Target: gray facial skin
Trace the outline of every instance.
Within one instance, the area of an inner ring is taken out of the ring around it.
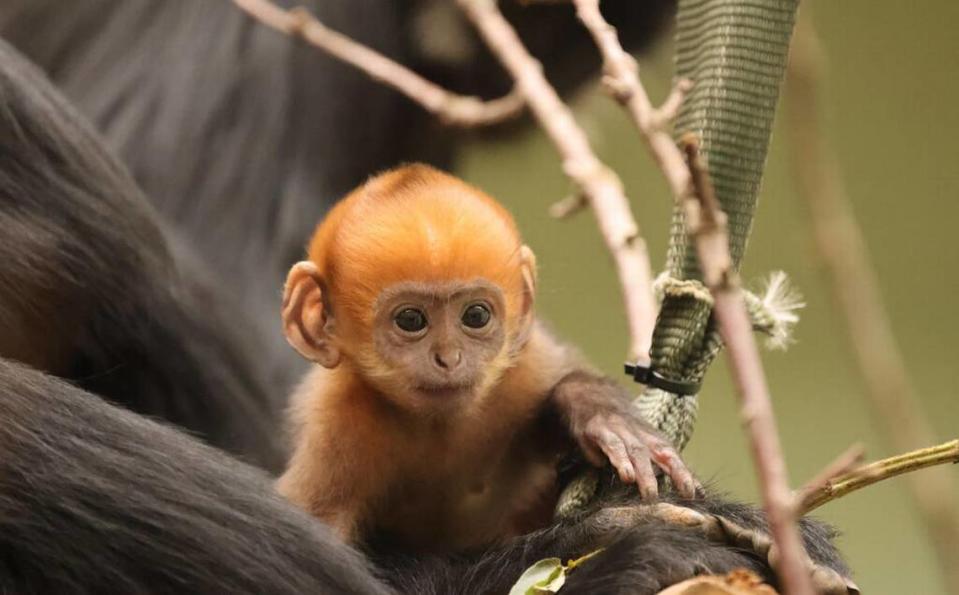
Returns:
[[[403,370],[411,381],[413,392],[438,398],[451,398],[469,393],[480,381],[488,363],[503,349],[506,338],[504,323],[506,304],[502,291],[489,281],[477,279],[469,282],[448,282],[435,284],[406,282],[391,286],[382,292],[375,305],[374,330],[374,345],[384,361]],[[488,320],[480,326],[485,317],[483,309],[489,312]]]

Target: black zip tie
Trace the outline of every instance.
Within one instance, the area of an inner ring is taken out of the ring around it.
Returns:
[[[649,366],[642,366],[638,364],[625,363],[624,366],[625,374],[632,377],[635,382],[663,390],[667,392],[682,396],[698,394],[701,388],[701,383],[686,381],[676,381],[668,379],[654,370]]]

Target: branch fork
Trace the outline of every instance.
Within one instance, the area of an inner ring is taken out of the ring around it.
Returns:
[[[302,6],[286,10],[267,0],[233,0],[235,4],[259,22],[292,37],[299,38],[363,72],[373,79],[403,94],[448,125],[471,127],[497,124],[518,116],[525,108],[523,97],[515,90],[500,98],[487,101],[477,97],[457,94],[443,88],[393,60],[329,28]]]
[[[592,36],[603,57],[604,85],[610,94],[625,107],[655,160],[666,177],[672,193],[677,199],[686,193],[689,182],[689,173],[682,156],[667,129],[677,114],[682,103],[693,84],[689,79],[681,79],[676,82],[667,98],[658,109],[654,107],[640,80],[638,62],[622,48],[615,28],[606,21],[599,8],[599,0],[573,0],[577,16]]]

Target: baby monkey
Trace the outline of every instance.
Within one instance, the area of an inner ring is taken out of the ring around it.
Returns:
[[[626,392],[614,382],[595,373],[569,348],[546,331],[533,314],[537,269],[532,251],[522,243],[511,214],[491,197],[452,176],[423,165],[409,165],[378,175],[351,193],[331,210],[309,243],[309,259],[292,267],[285,285],[282,316],[286,337],[297,351],[316,364],[293,394],[291,410],[296,450],[278,484],[280,492],[332,526],[346,541],[359,542],[381,536],[418,550],[459,550],[482,545],[537,529],[549,521],[558,495],[557,463],[577,445],[595,466],[611,463],[623,482],[635,483],[644,498],[656,498],[657,486],[653,465],[663,468],[683,495],[693,495],[694,480],[670,444],[639,418]]]

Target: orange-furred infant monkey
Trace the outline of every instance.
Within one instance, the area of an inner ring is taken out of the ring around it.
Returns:
[[[346,540],[354,542],[381,535],[418,549],[461,549],[485,544],[531,530],[548,522],[557,496],[556,469],[559,459],[577,444],[592,464],[612,463],[623,481],[637,484],[644,497],[654,497],[657,489],[652,463],[664,468],[680,491],[690,496],[695,482],[671,446],[639,419],[622,387],[590,370],[571,349],[558,342],[536,320],[533,312],[536,272],[533,252],[522,243],[511,215],[492,198],[454,177],[423,165],[409,165],[378,175],[347,196],[326,216],[309,245],[309,260],[294,265],[286,281],[282,314],[287,339],[303,356],[317,364],[294,393],[292,404],[295,451],[277,486],[282,494],[333,526]]]

